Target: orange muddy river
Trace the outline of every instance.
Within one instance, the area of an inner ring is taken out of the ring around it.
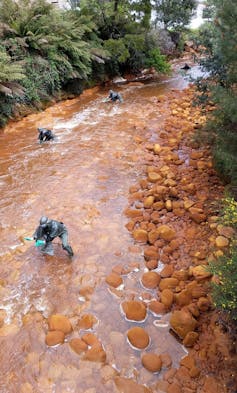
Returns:
[[[120,289],[124,297],[128,299],[145,291],[140,282],[141,275],[144,271],[142,246],[136,244],[125,226],[128,220],[124,213],[128,203],[129,189],[145,171],[138,141],[142,137],[151,142],[156,142],[155,125],[163,118],[157,109],[157,98],[174,88],[184,88],[188,83],[179,75],[159,83],[126,85],[118,89],[124,100],[122,104],[102,102],[109,91],[96,89],[88,90],[78,98],[58,103],[41,113],[33,114],[8,126],[0,136],[0,187],[1,191],[0,210],[1,257],[0,270],[0,288],[1,294],[0,317],[1,324],[0,335],[0,393],[99,393],[116,391],[109,376],[114,369],[123,377],[135,379],[139,384],[151,385],[163,374],[151,374],[141,366],[140,352],[128,344],[126,333],[132,323],[127,321],[120,308],[121,299],[110,291],[105,279],[115,265],[141,264],[141,270],[135,269],[124,278],[124,286]],[[64,222],[68,229],[69,239],[75,254],[71,262],[61,247],[59,240],[54,241],[55,256],[43,256],[34,244],[23,240],[26,235],[31,237],[42,215]],[[169,333],[169,314],[162,318],[162,324],[156,326],[161,317],[149,313],[144,322],[136,324],[145,327],[150,337],[149,349],[171,354],[174,368],[188,351]],[[98,337],[106,353],[106,365],[84,360],[68,346],[68,340],[90,331]],[[47,320],[53,314],[63,314],[72,322],[73,330],[62,345],[52,347],[46,346]],[[57,140],[40,145],[37,141],[37,127],[52,128]],[[85,313],[93,315],[98,322],[89,330],[77,328],[77,321]],[[89,296],[82,296],[79,288],[92,288]]]

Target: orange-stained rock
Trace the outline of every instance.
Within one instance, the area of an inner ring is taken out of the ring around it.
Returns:
[[[197,208],[193,207],[189,208],[189,210],[190,216],[193,221],[197,223],[202,223],[200,222],[206,221],[207,218],[202,209]]]
[[[70,340],[69,344],[73,351],[78,354],[82,354],[81,353],[86,351],[88,347],[86,343],[82,340],[79,338],[72,338],[74,339]]]
[[[155,154],[159,154],[160,153],[162,149],[160,145],[157,143],[156,143],[153,148],[153,150]]]
[[[94,344],[85,354],[83,357],[83,360],[86,360],[96,362],[100,362],[104,363],[106,360],[106,353],[103,348],[101,344]]]
[[[196,303],[192,303],[188,305],[188,309],[194,317],[197,317],[195,318],[199,317],[200,313]]]
[[[57,330],[63,332],[64,334],[68,334],[71,333],[72,329],[72,327],[71,323],[68,318],[63,315],[57,314],[53,314],[55,315],[50,316],[48,320],[48,326],[50,331]]]
[[[133,347],[140,349],[145,349],[149,344],[149,336],[147,333],[143,328],[139,327],[134,327],[130,329],[127,334],[129,342],[130,342]]]
[[[148,240],[150,244],[154,244],[159,237],[159,234],[158,229],[153,229],[155,230],[150,230],[152,231],[148,232]]]
[[[133,231],[133,236],[136,241],[146,243],[148,239],[148,234],[146,230],[142,229],[137,229]]]
[[[168,211],[172,211],[173,205],[171,200],[166,200],[165,202],[165,206],[167,210]]]
[[[189,210],[195,203],[194,201],[190,200],[186,199],[188,200],[184,200],[184,206],[185,210]]]
[[[83,286],[85,287],[81,287],[79,290],[79,294],[84,297],[85,297],[86,300],[90,299],[91,296],[94,290],[94,288],[90,286]]]
[[[147,387],[136,383],[133,379],[129,379],[118,376],[117,375],[114,379],[114,381],[119,393],[152,393],[152,390],[148,388]]]
[[[91,329],[96,322],[97,324],[97,319],[91,314],[86,314],[81,317],[81,318],[78,322],[78,328],[81,329]]]
[[[197,322],[189,312],[184,310],[179,310],[181,311],[174,311],[171,316],[170,320],[170,324],[173,330],[177,333],[180,338],[185,338],[186,334],[189,332],[194,331],[197,325]]]
[[[192,274],[195,278],[195,279],[199,281],[205,279],[206,279],[212,276],[212,273],[209,271],[208,270],[206,265],[197,265],[199,266],[191,267],[190,270],[189,269],[191,275]]]
[[[174,295],[172,291],[169,289],[165,289],[161,292],[160,297],[162,304],[164,304],[165,307],[170,308],[172,304],[174,299]]]
[[[186,289],[183,290],[175,295],[175,301],[179,306],[183,306],[187,305],[191,302],[192,298],[192,296],[188,290]]]
[[[147,353],[143,354],[141,359],[142,363],[143,366],[149,371],[155,373],[161,370],[162,363],[159,355],[158,355],[154,353]]]
[[[163,209],[165,205],[164,201],[158,201],[153,204],[153,208],[154,210],[158,210],[158,211]]]
[[[178,285],[179,281],[175,278],[174,278],[170,277],[172,278],[167,278],[161,279],[159,286],[159,288],[162,292],[165,289],[173,289]]]
[[[182,387],[178,382],[174,382],[170,384],[169,383],[166,393],[183,393],[182,391]]]
[[[157,288],[158,285],[160,281],[160,275],[156,272],[147,272],[143,274],[141,280],[144,287],[147,288],[152,289]]]
[[[105,281],[106,281],[107,284],[115,288],[119,287],[123,282],[123,281],[122,277],[117,274],[112,272],[113,273],[111,273],[107,276]]]
[[[142,216],[142,211],[140,210],[130,209],[126,209],[125,212],[126,216],[130,217],[131,218],[136,218]]]
[[[148,172],[148,179],[151,183],[155,183],[159,181],[162,178],[160,174],[156,172]]]
[[[202,393],[223,393],[223,388],[222,384],[217,381],[213,376],[205,376],[204,379],[204,384],[202,388]]]
[[[156,185],[155,192],[154,194],[158,201],[159,200],[163,200],[164,196],[168,193],[168,188],[164,186],[158,185],[157,187]]]
[[[171,277],[174,271],[174,267],[171,265],[165,265],[161,272],[160,271],[160,275],[162,278],[166,278]]]
[[[201,371],[198,367],[194,366],[193,368],[189,370],[189,373],[192,378],[196,378],[199,377],[199,376],[201,372]]]
[[[81,338],[87,345],[92,346],[98,344],[100,344],[100,342],[98,338],[92,333],[88,333],[84,334]]]
[[[183,366],[184,366],[189,369],[194,368],[192,367],[196,366],[196,362],[194,358],[190,355],[186,355],[188,356],[183,357],[180,362],[180,365]]]
[[[45,341],[48,346],[54,346],[63,343],[65,338],[65,334],[61,331],[49,331],[46,336]]]
[[[195,332],[191,331],[187,333],[183,341],[183,345],[187,347],[193,347],[196,342],[197,341],[199,336],[197,332]]]
[[[180,281],[187,281],[189,278],[189,272],[188,270],[184,270],[180,269],[182,270],[176,270],[172,275],[173,278],[177,278]]]
[[[159,257],[159,253],[156,247],[154,246],[149,246],[144,249],[144,256],[146,260],[153,259],[158,259]]]
[[[224,236],[226,238],[230,239],[234,236],[235,232],[234,228],[221,225],[219,225],[217,226],[217,230],[219,234],[219,235]]]
[[[169,245],[173,251],[178,249],[180,246],[180,240],[176,239],[173,239],[169,244]]]
[[[126,301],[122,303],[122,308],[128,320],[137,321],[143,321],[146,317],[147,312],[145,304],[143,302],[131,300],[132,301]]]
[[[150,260],[145,263],[146,267],[150,270],[152,270],[156,269],[158,265],[158,261],[156,260]]]
[[[209,299],[205,297],[200,297],[198,300],[197,305],[198,309],[203,312],[208,311],[212,304],[211,303]]]
[[[156,300],[154,300],[150,302],[148,308],[149,306],[149,310],[154,313],[157,314],[157,315],[166,313],[166,308],[164,304]]]
[[[162,367],[168,368],[171,367],[172,363],[172,359],[170,355],[167,353],[162,353],[164,354],[160,354],[160,358],[162,362]]]
[[[144,207],[146,208],[150,208],[153,204],[155,199],[154,196],[148,196],[148,197],[144,199]]]
[[[158,228],[158,233],[160,238],[165,240],[167,241],[171,241],[176,235],[176,233],[174,229],[169,226],[164,224],[165,225],[160,225]]]
[[[215,240],[216,246],[219,248],[223,248],[228,246],[229,245],[229,241],[226,237],[222,236],[218,236]]]

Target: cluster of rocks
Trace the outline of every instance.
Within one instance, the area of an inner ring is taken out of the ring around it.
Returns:
[[[103,348],[102,344],[95,334],[91,333],[92,332],[84,333],[81,337],[77,337],[69,338],[73,331],[72,325],[70,321],[66,316],[59,314],[53,314],[48,319],[48,331],[45,338],[45,341],[48,346],[54,346],[59,345],[64,343],[66,338],[70,347],[75,353],[79,355],[83,354],[82,360],[86,360],[96,362],[100,362],[104,363],[106,360],[106,354]],[[97,319],[91,314],[84,314],[79,320],[75,329],[73,330],[89,330],[97,323]]]
[[[159,112],[166,111],[168,103],[170,113],[164,124],[159,125],[156,144],[139,139],[138,143],[144,143],[144,167],[147,175],[135,185],[130,187],[130,203],[125,212],[129,220],[126,226],[136,242],[143,245],[145,270],[140,279],[143,288],[156,293],[156,300],[149,292],[143,295],[144,301],[133,300],[122,302],[121,307],[127,321],[145,321],[148,310],[157,315],[171,313],[170,322],[171,329],[184,346],[190,349],[189,355],[181,360],[179,369],[169,368],[157,386],[162,392],[173,393],[194,393],[200,385],[203,393],[227,392],[217,371],[213,376],[206,375],[206,371],[210,370],[208,350],[204,353],[205,344],[202,340],[203,330],[203,315],[210,319],[215,310],[210,294],[210,282],[219,282],[217,277],[213,277],[208,268],[209,262],[224,254],[233,235],[233,229],[218,224],[218,217],[213,204],[221,195],[223,188],[213,169],[209,147],[198,149],[192,138],[193,132],[205,122],[205,117],[198,108],[192,106],[193,88],[189,88],[177,99],[176,92],[172,92],[170,97],[164,97],[159,100]],[[149,336],[143,328],[136,326],[127,331],[128,340],[135,349],[146,349],[149,344]],[[125,266],[113,270],[105,282],[115,289],[124,285],[123,275],[134,270],[132,266]],[[162,367],[161,355],[147,352],[141,356],[141,364],[150,372],[158,372]],[[217,343],[213,350],[216,366],[219,371],[226,355],[225,350]],[[213,318],[216,337],[222,334]]]

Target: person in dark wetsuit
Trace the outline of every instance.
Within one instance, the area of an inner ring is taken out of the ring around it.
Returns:
[[[109,93],[108,100],[112,101],[114,102],[118,100],[119,102],[123,102],[121,95],[119,93],[115,92],[112,90],[110,90]]]
[[[40,144],[46,141],[53,140],[55,136],[54,135],[51,130],[49,130],[45,128],[38,128],[38,132],[39,132],[38,138],[40,142]]]
[[[42,252],[51,255],[53,255],[53,251],[52,242],[56,237],[60,238],[62,242],[62,248],[67,251],[68,254],[71,258],[74,254],[72,248],[68,243],[68,232],[66,227],[63,222],[59,222],[55,220],[48,219],[48,217],[43,216],[40,220],[40,224],[33,235],[33,237],[36,241],[41,239],[45,240],[45,244],[41,249]]]

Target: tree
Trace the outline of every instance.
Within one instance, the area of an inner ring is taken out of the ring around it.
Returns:
[[[216,168],[226,182],[231,182],[235,188],[237,185],[237,114],[236,110],[237,92],[236,88],[237,84],[237,53],[235,49],[237,40],[237,28],[236,24],[237,14],[237,4],[235,0],[210,0],[209,3],[212,9],[213,17],[211,21],[207,23],[203,42],[206,48],[206,58],[202,62],[202,66],[209,72],[209,78],[202,81],[201,88],[208,89],[209,97],[215,105],[216,110],[212,112],[211,121],[208,129],[212,134],[214,139],[213,150]]]
[[[163,24],[165,29],[169,29],[180,30],[189,23],[192,15],[196,7],[196,0],[153,0],[156,17],[155,22],[156,24],[161,23]]]

